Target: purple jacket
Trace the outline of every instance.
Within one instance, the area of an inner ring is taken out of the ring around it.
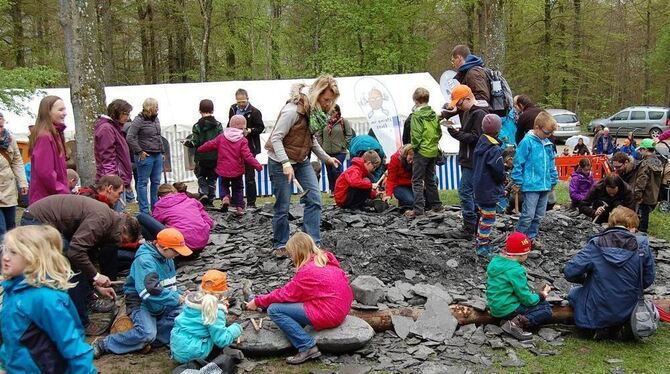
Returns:
[[[595,183],[592,174],[584,175],[581,168],[577,168],[572,174],[570,183],[569,188],[570,198],[574,201],[580,202],[583,201],[594,184]]]
[[[235,128],[226,128],[222,134],[200,146],[197,150],[199,152],[207,152],[216,150],[218,153],[216,172],[220,176],[232,178],[240,176],[245,173],[245,162],[261,172],[262,166],[254,157],[249,148],[247,139],[244,138],[242,130]]]
[[[96,166],[96,181],[105,175],[117,175],[122,178],[125,188],[130,187],[132,178],[132,169],[128,145],[122,130],[123,124],[117,122],[106,116],[100,116],[95,124],[94,143],[94,147]]]
[[[190,198],[184,193],[171,193],[160,198],[154,207],[152,214],[154,218],[166,226],[178,229],[183,234],[186,246],[195,251],[203,249],[208,244],[210,231],[214,227],[214,223],[200,202],[196,199]]]
[[[66,159],[63,145],[63,155],[60,154],[57,141],[63,141],[60,139],[55,139],[50,133],[42,133],[37,136],[34,144],[31,156],[31,182],[29,188],[29,204],[32,204],[45,197],[57,194],[70,194],[71,192],[68,187]]]

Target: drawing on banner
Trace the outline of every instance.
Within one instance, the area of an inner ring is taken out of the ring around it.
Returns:
[[[455,79],[457,73],[452,70],[447,70],[443,72],[440,78],[440,90],[442,94],[445,101],[445,106],[451,102],[451,94],[454,88],[461,83]],[[452,126],[460,127],[460,120],[459,116],[454,116],[447,120]]]
[[[354,86],[354,92],[357,102],[363,113],[366,113],[366,118],[375,136],[382,146],[386,155],[392,155],[402,144],[400,121],[394,101],[389,91],[381,81],[371,77],[363,77],[356,82]]]

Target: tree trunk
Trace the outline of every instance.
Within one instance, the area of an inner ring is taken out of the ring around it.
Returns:
[[[479,0],[478,5],[478,10],[477,14],[478,20],[478,43],[477,48],[470,48],[474,51],[478,51],[481,56],[481,52],[486,50],[486,36],[485,38],[486,30],[486,24],[487,20],[486,13],[486,0]]]
[[[576,95],[574,95],[575,103],[574,110],[579,114],[581,106],[580,94],[582,85],[581,80],[582,58],[581,50],[582,38],[583,38],[582,27],[581,0],[573,0],[574,15],[573,24],[573,55],[574,61],[573,66],[575,66],[574,71],[574,80],[576,88]]]
[[[280,25],[283,8],[281,0],[274,0],[271,4],[271,17],[269,34],[270,44],[270,78],[275,79],[281,79],[282,74],[280,68],[281,63],[280,60],[280,49],[278,41],[278,32],[275,32],[275,28],[279,29],[278,25]]]
[[[200,81],[203,82],[207,80],[207,74],[209,65],[208,56],[211,28],[211,19],[213,4],[212,6],[213,0],[199,0],[200,9],[203,20],[203,33],[200,56],[201,56],[200,63]]]
[[[22,5],[22,0],[14,0],[11,4],[11,13],[13,33],[12,34],[13,41],[12,42],[12,48],[14,52],[15,61],[16,67],[25,67],[26,65],[24,46],[24,32],[22,20],[23,16]]]
[[[112,11],[111,0],[97,0],[97,11],[100,29],[98,38],[103,60],[103,69],[104,81],[106,85],[111,85],[116,83],[114,65],[114,41],[113,43],[114,30],[112,16]]]
[[[487,8],[487,23],[490,27],[490,29],[487,28],[486,37],[486,54],[487,60],[485,60],[488,67],[503,71],[504,67],[505,53],[506,43],[504,1],[502,0],[489,0]]]
[[[565,16],[563,3],[559,0],[558,5],[558,10],[559,14],[557,27],[558,31],[557,51],[559,52],[558,58],[560,62],[561,71],[560,90],[560,94],[561,108],[567,108],[568,90],[567,73],[568,69],[566,37]]]
[[[71,98],[75,123],[75,136],[77,143],[77,164],[82,186],[94,184],[95,171],[93,134],[93,128],[97,115],[105,111],[105,96],[103,80],[100,75],[90,73],[102,70],[98,46],[95,2],[84,0],[60,0],[60,21],[64,31],[66,61]]]
[[[149,49],[150,73],[151,83],[154,84],[159,83],[159,66],[158,51],[156,43],[156,36],[154,20],[154,12],[153,1],[149,0],[147,7],[148,27],[148,45]]]
[[[145,0],[138,0],[136,4],[137,8],[140,31],[141,52],[141,56],[144,80],[144,83],[147,84],[151,83],[151,79],[149,57],[149,46],[147,34],[147,27],[146,23],[147,13],[145,2]]]
[[[474,37],[475,33],[474,32],[475,10],[475,5],[473,1],[467,1],[465,5],[466,30],[466,42],[468,47],[472,49],[474,48]]]
[[[645,21],[646,30],[645,31],[644,54],[644,66],[644,78],[643,99],[643,103],[648,106],[649,103],[649,91],[651,88],[650,63],[649,64],[651,41],[652,36],[651,33],[651,0],[646,0]]]
[[[543,80],[542,84],[543,94],[543,101],[547,102],[550,94],[549,91],[551,74],[550,76],[551,52],[551,46],[552,10],[552,0],[544,0],[544,33],[542,42],[544,58]]]

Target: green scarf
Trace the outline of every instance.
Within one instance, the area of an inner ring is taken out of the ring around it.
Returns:
[[[329,117],[323,110],[319,109],[313,109],[310,114],[309,127],[310,131],[313,135],[319,133],[326,127],[328,123]]]

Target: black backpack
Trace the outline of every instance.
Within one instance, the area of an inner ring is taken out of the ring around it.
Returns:
[[[513,96],[509,85],[500,71],[487,68],[485,68],[486,75],[489,82],[490,94],[490,99],[489,103],[490,111],[502,117],[506,115],[513,106]]]

